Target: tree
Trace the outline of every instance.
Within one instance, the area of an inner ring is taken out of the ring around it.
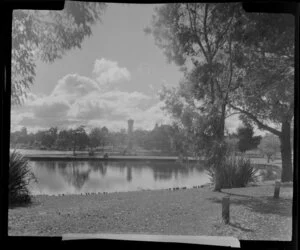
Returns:
[[[281,14],[268,14],[268,15],[248,13],[243,15],[239,26],[237,26],[235,39],[245,51],[244,55],[243,66],[246,72],[242,86],[236,93],[236,98],[232,99],[231,108],[242,113],[241,118],[253,124],[257,125],[259,129],[263,129],[279,137],[280,141],[282,164],[282,173],[281,180],[284,182],[293,180],[292,163],[291,142],[291,126],[294,115],[294,20],[293,16]]]
[[[35,134],[35,145],[40,147],[42,144],[42,140],[44,135],[44,131],[39,130],[39,132],[38,130]]]
[[[26,92],[30,87],[34,80],[35,74],[36,60],[40,60],[44,62],[50,63],[63,56],[65,52],[73,48],[81,48],[81,44],[84,38],[92,34],[91,27],[97,20],[100,20],[100,16],[106,5],[102,3],[93,3],[66,1],[64,10],[60,11],[23,10],[16,10],[13,12],[12,33],[12,104],[20,104],[24,95],[26,98]]]
[[[161,125],[155,130],[157,131],[154,131],[156,135],[155,135],[157,147],[159,149],[162,151],[166,152],[170,152],[171,150],[171,134],[172,130],[171,126],[167,125]]]
[[[261,129],[265,129],[280,137],[283,168],[281,181],[292,180],[290,140],[290,126],[293,115],[294,100],[293,95],[293,46],[293,17],[278,15],[245,13],[239,4],[170,4],[158,8],[150,31],[155,35],[157,45],[163,49],[169,60],[174,62],[181,66],[184,73],[184,80],[179,89],[183,91],[178,95],[192,106],[195,99],[202,102],[199,109],[206,119],[202,136],[210,141],[207,145],[207,158],[218,175],[217,167],[222,164],[226,145],[224,138],[225,119],[234,112],[242,113],[241,119],[254,122]],[[271,122],[281,126],[281,131],[269,125]],[[221,190],[216,177],[215,190]]]
[[[157,8],[152,24],[152,29],[147,29],[153,33],[157,45],[163,49],[168,59],[174,62],[181,67],[185,75],[185,79],[180,86],[180,90],[179,96],[184,99],[189,105],[193,106],[194,100],[201,100],[202,104],[198,110],[209,122],[204,123],[202,134],[205,139],[210,139],[210,143],[206,145],[206,153],[209,165],[215,170],[216,181],[215,186],[215,191],[220,191],[222,187],[218,177],[219,168],[224,160],[226,144],[224,140],[225,122],[229,109],[228,105],[231,98],[231,93],[235,91],[239,86],[244,72],[239,68],[238,59],[239,45],[232,38],[234,24],[238,21],[240,13],[240,4],[217,4],[187,3],[179,4],[167,4]]]
[[[89,145],[89,138],[85,131],[84,126],[79,126],[79,127],[74,130],[72,129],[71,128],[70,132],[72,136],[73,151],[73,155],[76,155],[76,147],[80,148],[80,149],[84,148]]]
[[[137,129],[133,131],[133,138],[135,145],[139,146],[140,147],[145,149],[146,147],[147,149],[147,141],[149,132],[145,130],[139,129]]]
[[[112,150],[113,152],[118,145],[119,145],[116,132],[111,132],[109,135],[110,138],[110,142],[112,146]]]
[[[41,141],[41,144],[47,148],[51,148],[54,147],[57,139],[58,134],[57,133],[57,128],[51,127],[48,131],[44,131]]]
[[[229,135],[225,140],[227,144],[230,151],[233,152],[237,152],[238,150],[239,138],[238,140],[237,136],[233,135]]]
[[[17,143],[26,144],[27,144],[28,140],[27,128],[25,127],[21,127],[23,128],[19,131],[15,131],[14,133],[11,133],[11,140],[10,138],[11,143],[15,145],[16,147]]]
[[[238,143],[238,148],[241,152],[245,152],[245,151],[257,148],[258,144],[260,143],[261,137],[262,136],[253,136],[254,134],[253,127],[250,125],[243,127],[239,127],[237,130],[237,135],[239,140]]]
[[[107,145],[109,141],[109,130],[104,126],[103,128],[102,126],[100,133],[101,131],[101,144],[104,152],[104,148],[106,144]]]
[[[66,150],[67,149],[71,148],[72,146],[72,133],[71,135],[70,131],[66,130],[61,130],[58,134],[56,144],[58,148]]]
[[[114,147],[120,146],[124,146],[125,145],[127,136],[126,131],[125,129],[121,129],[120,131],[112,133],[111,136],[111,140],[113,144]]]
[[[194,144],[191,143],[188,131],[179,127],[178,125],[174,123],[172,126],[170,133],[171,138],[172,138],[171,142],[171,146],[174,151],[179,155],[180,160],[186,159],[189,155],[192,150],[193,153],[193,149],[190,147]]]
[[[89,138],[90,146],[91,148],[95,148],[101,145],[102,135],[101,129],[99,128],[93,128],[89,134]]]
[[[27,136],[27,142],[28,146],[32,147],[33,145],[34,147],[35,138],[34,137],[34,133],[29,133]]]
[[[161,126],[156,125],[154,129],[148,134],[148,141],[149,141],[150,138],[150,144],[152,149],[156,149],[160,150],[164,152],[170,152],[171,150],[171,132],[172,128],[168,125],[159,125]]]
[[[277,152],[280,152],[280,141],[278,137],[271,134],[267,134],[269,135],[264,136],[261,141],[258,147],[264,155],[266,155],[269,163],[272,156],[276,155]]]

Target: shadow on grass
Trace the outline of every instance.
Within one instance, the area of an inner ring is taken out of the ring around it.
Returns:
[[[231,197],[230,202],[231,205],[243,206],[247,208],[256,213],[265,214],[271,214],[278,215],[286,217],[292,217],[292,199],[284,198],[275,199],[272,197],[267,196],[257,197],[253,197],[244,195],[234,194],[230,194]],[[209,198],[210,201],[221,204],[222,200],[223,199],[217,198]],[[230,193],[226,193],[224,194],[228,194]]]
[[[37,201],[33,198],[29,199],[31,200],[22,201],[24,200],[19,200],[9,203],[8,207],[9,209],[22,208],[26,208],[33,207],[40,204],[41,203]]]

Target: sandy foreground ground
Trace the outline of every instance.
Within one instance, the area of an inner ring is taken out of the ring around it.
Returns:
[[[34,201],[32,205],[25,207],[17,207],[9,209],[9,235],[59,236],[69,233],[122,233],[145,234],[186,235],[233,236],[239,239],[258,240],[291,240],[292,232],[292,203],[293,189],[291,185],[281,186],[279,199],[273,199],[274,187],[274,182],[267,182],[245,188],[225,189],[220,192],[213,192],[211,186],[200,188],[174,190],[161,190],[125,192],[105,194],[52,196],[34,196]],[[221,204],[222,198],[230,193],[230,223],[226,225],[221,218],[222,208]]]

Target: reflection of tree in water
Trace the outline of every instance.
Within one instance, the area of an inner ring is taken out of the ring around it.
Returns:
[[[126,162],[122,161],[120,162],[115,162],[111,163],[111,167],[117,168],[120,172],[121,173],[123,174],[126,169]]]
[[[158,179],[163,180],[167,180],[172,178],[173,174],[177,180],[178,175],[182,176],[186,176],[189,174],[190,170],[190,168],[174,163],[166,163],[154,162],[156,163],[151,163],[150,168],[152,168],[153,172],[154,179],[156,180]]]
[[[132,167],[127,167],[126,171],[127,170],[126,178],[128,182],[131,182],[132,178]]]
[[[128,182],[132,181],[132,171],[138,172],[141,173],[145,168],[150,169],[148,168],[152,169],[154,178],[155,180],[160,179],[167,180],[172,178],[173,173],[176,179],[179,175],[182,176],[186,176],[197,166],[194,164],[189,164],[188,166],[179,164],[180,163],[172,162],[156,162],[152,161],[146,162],[122,161],[120,162],[115,162],[110,164],[110,167],[117,167],[122,174],[126,169],[126,178]]]
[[[111,166],[116,167],[118,168],[121,173],[124,173],[125,169],[126,171],[126,176],[127,182],[131,182],[132,180],[132,164],[129,162],[121,161],[123,162],[117,162],[111,165]]]
[[[87,168],[89,169],[83,169],[83,164],[78,162],[62,162],[58,164],[58,169],[63,178],[65,179],[67,183],[72,185],[73,186],[78,190],[80,190],[83,186],[85,182],[89,179],[89,175],[91,171],[90,167]]]
[[[36,162],[36,167],[39,168],[46,168],[47,170],[47,171],[51,172],[55,172],[56,170],[56,163],[58,162],[52,161],[36,161],[35,164]]]
[[[57,165],[59,169],[62,169],[67,167],[67,162],[57,162]]]
[[[153,169],[153,175],[155,180],[167,180],[172,178],[172,172],[170,171],[164,171]]]
[[[139,165],[141,166],[135,166],[133,167],[134,169],[135,174],[140,175],[142,174],[143,170],[143,169],[148,168],[148,167],[144,165]]]
[[[88,165],[92,168],[91,169],[96,172],[100,172],[103,177],[105,176],[107,172],[108,164],[107,162],[94,161],[90,161],[89,163],[88,161]]]
[[[110,167],[117,168],[120,172],[123,175],[126,170],[126,178],[127,182],[131,182],[132,180],[132,170],[135,166],[139,167],[141,166],[136,165],[132,162],[122,161],[118,162],[112,162],[110,163]]]

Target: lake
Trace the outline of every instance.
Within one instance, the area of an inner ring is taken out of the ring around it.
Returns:
[[[79,194],[105,192],[124,192],[128,191],[161,189],[177,187],[191,187],[205,184],[210,182],[210,178],[201,164],[192,163],[187,166],[183,166],[176,162],[166,161],[157,162],[155,161],[114,161],[80,161],[30,161],[31,168],[37,179],[37,183],[31,183],[30,188],[33,195],[44,194],[50,195],[67,194]]]

